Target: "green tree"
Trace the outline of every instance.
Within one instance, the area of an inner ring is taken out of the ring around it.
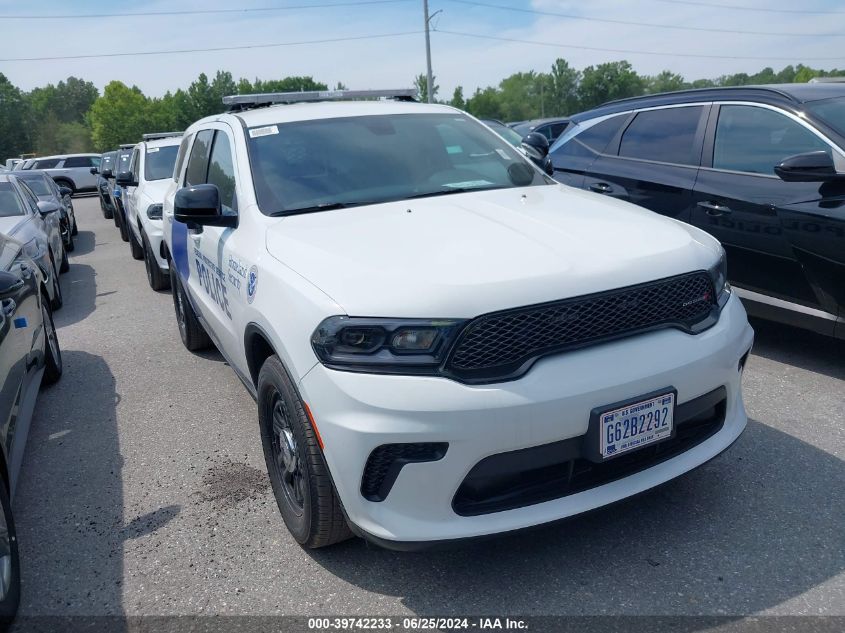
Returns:
[[[112,81],[105,88],[102,96],[97,99],[91,107],[88,116],[93,144],[97,150],[104,151],[114,148],[120,144],[140,141],[141,134],[155,130],[150,129],[148,100],[137,87],[128,87],[120,81]]]
[[[452,106],[459,109],[464,110],[466,106],[465,100],[463,96],[463,90],[462,86],[457,86],[454,90],[452,98],[449,103]]]
[[[466,110],[475,116],[480,118],[503,119],[503,112],[500,101],[500,95],[496,88],[488,87],[483,90],[479,89],[466,101]]]
[[[21,91],[8,80],[6,76],[0,73],[0,160],[18,156],[23,153],[31,151],[31,140],[28,135],[29,125],[31,120],[29,104]]]
[[[426,103],[428,99],[428,85],[426,73],[421,73],[416,76],[413,82],[414,86],[417,90],[421,101]],[[439,91],[439,87],[436,82],[436,76],[432,76],[432,101],[436,101],[436,98]]]
[[[644,78],[646,93],[658,93],[669,92],[684,89],[687,85],[682,76],[667,70],[657,75]]]
[[[570,66],[566,60],[558,58],[552,66],[551,75],[552,91],[549,111],[551,115],[558,116],[576,113],[579,108],[578,90],[581,77],[581,73]]]
[[[609,101],[643,94],[645,87],[645,82],[632,68],[628,61],[618,61],[588,67],[583,70],[579,91],[581,109],[588,109]]]

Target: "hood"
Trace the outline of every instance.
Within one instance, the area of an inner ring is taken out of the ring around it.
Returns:
[[[171,178],[166,178],[158,180],[145,182],[143,187],[142,196],[146,205],[157,203],[163,203],[166,191],[171,183],[173,182]],[[146,206],[141,210],[146,212]]]
[[[15,234],[27,220],[29,216],[23,215],[18,216],[0,217],[0,234],[3,234],[9,237],[15,237]],[[20,236],[16,237],[20,242]]]
[[[271,255],[313,283],[353,316],[467,318],[487,312],[587,294],[659,279],[712,266],[721,252],[717,241],[697,229],[624,202],[559,185],[458,194],[287,217],[268,228],[266,245]]]

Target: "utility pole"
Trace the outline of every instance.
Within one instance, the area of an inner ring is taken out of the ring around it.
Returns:
[[[428,7],[428,0],[423,0],[424,11],[425,33],[426,56],[427,72],[427,103],[433,103],[433,79],[431,59],[430,40],[430,19]]]

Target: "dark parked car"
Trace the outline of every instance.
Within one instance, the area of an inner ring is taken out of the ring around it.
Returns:
[[[133,152],[134,144],[126,144],[120,146],[116,153],[115,164],[112,171],[112,175],[109,179],[112,202],[114,210],[114,219],[115,225],[119,228],[122,240],[128,243],[129,237],[126,221],[127,216],[123,198],[125,194],[124,188],[116,183],[116,178],[119,173],[130,171],[130,164]]]
[[[26,256],[24,245],[0,234],[0,448],[2,459],[0,463],[0,576],[0,626],[6,626],[16,613],[20,595],[20,564],[16,532],[11,507],[39,387],[57,381],[62,374],[62,360],[53,322],[47,283],[38,265]]]
[[[60,227],[63,244],[67,252],[72,252],[74,248],[74,237],[78,232],[72,200],[72,192],[69,188],[59,185],[49,176],[44,172],[36,170],[17,172],[16,176],[19,180],[24,182],[37,197],[39,201],[53,202],[60,206]]]
[[[97,176],[97,190],[101,208],[104,218],[108,219],[112,219],[114,214],[114,208],[110,181],[114,176],[113,172],[117,150],[101,154],[101,159],[99,167],[91,167],[91,173]]]
[[[572,117],[574,123],[550,149],[556,178],[564,183],[639,204],[654,211],[692,224],[720,239],[728,255],[728,276],[751,314],[845,338],[845,86],[838,84],[792,84],[695,90],[621,100]]]
[[[539,119],[520,122],[511,125],[512,129],[518,133],[523,138],[530,133],[535,132],[544,135],[550,144],[554,142],[565,130],[569,124],[570,118],[559,117],[555,118]]]

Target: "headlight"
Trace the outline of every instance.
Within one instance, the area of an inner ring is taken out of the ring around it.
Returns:
[[[324,320],[313,333],[311,340],[313,349],[323,364],[341,369],[382,373],[402,372],[407,373],[435,374],[464,322],[456,320],[394,319],[334,316]]]
[[[148,207],[146,213],[148,218],[156,220],[162,219],[162,204],[158,203],[157,204],[153,204]]]
[[[43,253],[41,246],[38,242],[37,238],[33,238],[22,246],[22,251],[25,255],[31,259],[36,260],[40,259],[42,257]]]
[[[726,254],[723,248],[719,259],[715,265],[709,269],[709,273],[713,282],[716,293],[717,302],[720,308],[724,306],[730,295],[731,288],[727,278],[727,271]]]

